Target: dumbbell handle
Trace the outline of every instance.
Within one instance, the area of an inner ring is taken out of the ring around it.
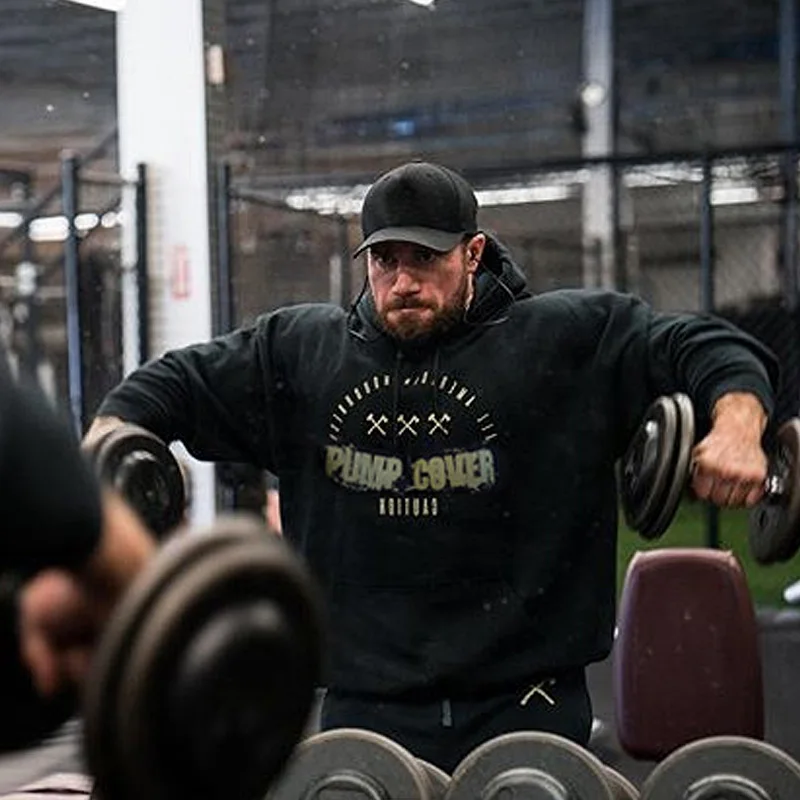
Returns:
[[[778,498],[783,496],[786,491],[786,483],[784,478],[775,474],[769,474],[765,482],[765,494],[771,498]]]
[[[764,492],[766,496],[772,499],[778,499],[784,496],[786,492],[786,479],[780,475],[775,473],[770,473],[766,478],[764,484]],[[692,462],[690,469],[690,476],[693,475],[696,469],[696,463]]]

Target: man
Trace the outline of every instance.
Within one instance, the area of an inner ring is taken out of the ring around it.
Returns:
[[[0,484],[2,488],[3,534],[0,540],[0,687],[7,724],[0,726],[0,751],[24,746],[49,733],[74,707],[62,701],[65,691],[77,688],[86,675],[93,648],[110,611],[155,550],[154,541],[121,498],[110,492],[102,493],[65,420],[60,419],[36,388],[15,384],[4,367],[0,371]]]
[[[592,719],[584,668],[609,654],[614,623],[617,508],[614,467],[651,401],[663,393],[685,390],[693,399],[706,434],[695,450],[694,488],[699,496],[727,506],[750,505],[760,498],[767,468],[760,441],[772,409],[776,365],[760,344],[719,320],[658,314],[633,296],[568,290],[532,297],[505,247],[478,228],[475,193],[459,175],[439,165],[411,162],[378,178],[361,210],[369,289],[349,313],[329,305],[304,305],[268,313],[251,326],[203,344],[171,352],[134,373],[107,397],[88,437],[128,419],[170,441],[179,439],[200,459],[246,461],[279,475],[284,535],[304,553],[325,589],[330,622],[326,698],[322,712],[322,727],[362,726],[388,735],[419,756],[450,771],[478,743],[512,729],[545,729],[586,743]]]

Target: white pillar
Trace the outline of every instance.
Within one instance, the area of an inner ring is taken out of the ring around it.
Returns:
[[[584,0],[583,83],[580,99],[585,127],[583,142],[583,156],[589,158],[605,157],[614,154],[614,116],[616,87],[614,77],[614,27],[613,0]],[[583,282],[586,287],[615,288],[616,263],[614,175],[610,165],[591,167],[589,178],[583,189],[583,234],[584,256]]]
[[[209,339],[212,334],[210,236],[204,30],[202,0],[137,0],[127,3],[117,17],[117,58],[119,153],[122,175],[134,177],[138,162],[148,166],[148,246],[151,355],[156,356],[169,349]],[[125,372],[139,364],[135,280],[131,280],[136,259],[135,241],[131,235],[133,208],[126,196],[127,233],[123,241],[123,263],[128,272],[123,289]],[[216,510],[213,465],[190,462],[194,487],[193,524],[208,524]]]

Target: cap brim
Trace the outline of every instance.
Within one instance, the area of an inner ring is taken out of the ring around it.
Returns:
[[[467,232],[453,232],[417,227],[388,227],[374,232],[354,251],[353,256],[355,258],[367,249],[379,243],[394,241],[417,244],[439,252],[448,252],[458,245]]]

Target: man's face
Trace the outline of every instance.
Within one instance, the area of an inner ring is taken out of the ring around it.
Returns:
[[[472,277],[479,263],[486,239],[481,233],[443,253],[412,243],[393,241],[378,244],[368,250],[368,277],[378,315],[385,330],[396,339],[406,341],[426,338],[445,331],[461,319],[471,299],[472,291]]]

